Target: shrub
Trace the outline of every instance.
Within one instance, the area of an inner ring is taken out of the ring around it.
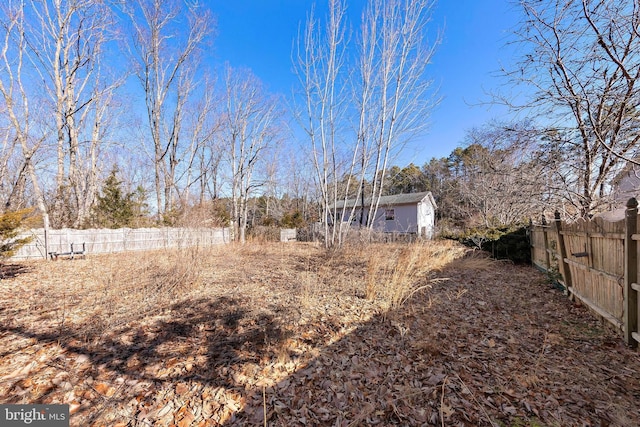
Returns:
[[[260,226],[250,226],[247,230],[247,237],[254,242],[280,242],[280,227]]]
[[[282,227],[287,228],[302,228],[306,226],[306,222],[304,219],[303,214],[298,210],[293,211],[285,213],[282,218],[281,223]]]
[[[0,237],[1,241],[0,246],[0,262],[5,260],[13,256],[19,248],[28,243],[32,240],[32,237],[18,237],[22,230],[26,227],[29,217],[32,212],[32,209],[22,209],[24,210],[10,211],[0,214]]]
[[[531,260],[531,253],[529,237],[527,228],[517,223],[516,225],[506,226],[474,228],[466,230],[457,234],[452,234],[444,237],[457,240],[466,245],[489,252],[493,258],[500,259],[507,259],[517,263],[529,264]]]

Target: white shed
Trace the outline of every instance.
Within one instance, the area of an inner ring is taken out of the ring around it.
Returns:
[[[613,189],[613,197],[614,207],[620,208],[624,208],[627,202],[631,197],[640,198],[640,166],[633,163],[629,162],[616,177],[612,180],[611,184]],[[640,159],[636,159],[637,162]]]
[[[401,194],[381,197],[374,222],[374,229],[384,232],[393,233],[405,233],[416,234],[429,239],[433,238],[435,234],[435,211],[437,207],[431,192]],[[355,207],[355,213],[352,223],[357,224],[361,219],[362,204],[361,200],[349,199],[351,200],[337,202],[336,208],[343,212],[342,221],[348,221],[351,210]],[[370,199],[364,199],[364,212],[365,218],[369,213]]]

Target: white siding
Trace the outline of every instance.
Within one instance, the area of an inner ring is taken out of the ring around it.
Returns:
[[[374,224],[374,228],[386,232],[409,233],[417,233],[417,225],[418,225],[416,205],[398,205],[400,206],[379,207]],[[385,220],[385,213],[387,209],[393,209],[396,217],[392,220]]]
[[[633,197],[637,198],[640,192],[640,172],[635,169],[627,172],[616,184],[614,190],[614,197],[615,201],[618,206],[625,206],[629,198]]]
[[[422,236],[428,239],[433,239],[435,232],[435,214],[434,209],[432,204],[427,201],[424,201],[419,203],[417,207],[418,213],[418,233]]]
[[[435,234],[435,211],[432,199],[429,195],[421,201],[416,203],[383,206],[379,206],[374,223],[374,229],[380,231],[392,233],[411,233],[418,234],[429,239],[433,238]],[[357,225],[360,221],[360,209],[356,208],[352,224]],[[387,209],[394,209],[394,220],[388,220],[385,218]],[[343,223],[348,221],[351,208],[347,208],[343,213],[342,219]],[[365,215],[368,215],[368,208],[365,208]]]

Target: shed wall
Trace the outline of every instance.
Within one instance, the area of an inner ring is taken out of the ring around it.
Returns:
[[[428,239],[433,239],[435,235],[435,210],[432,204],[425,201],[426,202],[420,202],[417,207],[418,215],[418,226],[419,234],[424,237]]]
[[[418,233],[425,226],[425,236],[429,238],[433,238],[434,225],[433,218],[434,220],[433,207],[430,203],[422,203],[418,204],[389,206],[379,206],[374,223],[374,229],[381,231],[393,233]],[[386,220],[386,209],[393,209],[395,216],[394,220]],[[357,209],[354,217],[352,221],[353,224],[358,224],[360,220],[360,209]],[[350,208],[343,212],[342,220],[345,222],[349,221]],[[368,215],[369,209],[365,207],[365,215]]]
[[[418,229],[417,209],[417,205],[401,205],[397,206],[379,207],[374,222],[374,228],[385,232],[408,233],[417,233]],[[395,218],[392,220],[385,220],[386,209],[393,209]]]

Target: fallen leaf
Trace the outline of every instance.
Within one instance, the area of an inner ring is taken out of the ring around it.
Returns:
[[[190,389],[187,385],[183,383],[179,383],[178,385],[177,383],[175,390],[176,394],[181,395],[183,395],[187,393]]]
[[[452,416],[455,412],[452,407],[446,404],[442,404],[440,408],[442,413],[444,417],[448,418]]]
[[[112,397],[115,393],[115,388],[112,387],[105,383],[101,382],[102,383],[97,383],[94,387],[95,390],[99,393],[108,397]]]

